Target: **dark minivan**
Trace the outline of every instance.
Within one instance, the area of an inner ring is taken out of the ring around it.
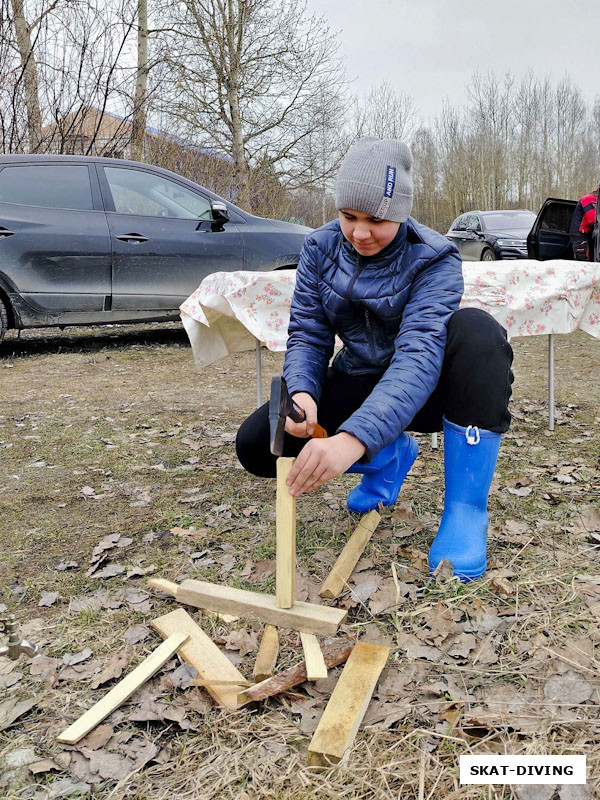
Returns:
[[[0,155],[0,340],[6,329],[169,320],[179,319],[179,306],[210,272],[233,270],[270,270],[297,266],[300,250],[309,227],[253,216],[206,189],[174,173],[146,164],[110,158],[76,156]]]

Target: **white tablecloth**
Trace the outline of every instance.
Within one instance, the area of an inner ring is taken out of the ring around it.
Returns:
[[[507,330],[510,337],[572,332],[581,329],[600,339],[600,264],[570,261],[511,260],[507,261],[463,263],[465,290],[462,307],[480,307],[494,316]],[[202,367],[228,354],[253,349],[257,340],[273,351],[285,351],[290,306],[295,284],[295,269],[266,272],[218,272],[207,276],[198,288],[181,306],[181,317],[191,343],[196,367]]]

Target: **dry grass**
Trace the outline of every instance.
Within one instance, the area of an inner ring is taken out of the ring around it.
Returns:
[[[372,707],[382,709],[383,719],[366,721],[347,766],[320,774],[305,767],[308,742],[331,687],[300,689],[297,694],[231,713],[206,705],[187,709],[188,729],[171,720],[131,723],[127,705],[109,720],[115,729],[155,743],[163,755],[132,774],[94,781],[89,795],[99,799],[232,798],[236,800],[322,798],[518,798],[515,787],[458,786],[459,753],[586,753],[591,785],[600,790],[600,585],[600,538],[585,527],[592,508],[599,508],[599,346],[589,335],[557,336],[557,430],[546,431],[546,343],[543,338],[516,340],[514,424],[505,440],[491,498],[490,573],[472,585],[428,579],[418,553],[426,553],[439,519],[443,493],[442,460],[420,436],[422,453],[394,510],[388,510],[365,555],[372,563],[366,573],[391,582],[391,564],[411,592],[392,613],[373,614],[369,600],[351,606],[347,631],[354,635],[383,638],[393,646],[388,673],[402,677],[395,694],[376,695]],[[50,658],[90,647],[100,660],[121,647],[126,630],[172,608],[172,602],[154,595],[150,611],[136,610],[134,603],[77,611],[72,601],[102,589],[114,598],[124,589],[144,590],[145,577],[99,579],[86,574],[94,546],[113,531],[133,540],[126,548],[107,551],[109,564],[155,569],[152,574],[177,579],[187,575],[270,591],[274,575],[251,572],[255,564],[274,557],[274,486],[244,473],[237,465],[232,441],[238,425],[255,404],[254,354],[241,354],[194,374],[186,337],[176,324],[68,332],[32,332],[4,341],[1,352],[0,467],[0,597]],[[3,759],[12,752],[34,747],[39,757],[61,758],[55,735],[99,696],[85,680],[41,680],[22,659],[16,667],[23,677],[4,690],[7,698],[38,697],[38,705],[0,735],[0,786],[6,797],[50,798],[54,781],[78,774],[73,765],[34,776],[25,768],[10,770]],[[298,503],[298,559],[308,594],[324,578],[354,522],[344,509],[344,495],[356,479],[348,475]],[[589,697],[571,704],[543,693],[550,678],[592,687]],[[260,631],[260,625],[243,621],[230,626],[206,616],[201,624],[222,644],[233,629]],[[296,635],[282,636],[281,668],[298,660]],[[448,640],[470,635],[477,641],[465,655],[448,656]],[[152,634],[130,650],[130,668],[159,643]],[[264,381],[281,369],[281,355],[263,354]],[[60,593],[52,607],[38,607],[42,591]],[[156,688],[170,704],[190,692]],[[192,539],[171,530],[193,526],[200,532]],[[251,675],[253,652],[242,659],[239,669]],[[506,574],[511,594],[503,594],[496,581]],[[75,568],[56,570],[64,560],[78,563]],[[533,490],[523,497],[508,490],[524,487]],[[444,639],[442,615],[453,632]]]

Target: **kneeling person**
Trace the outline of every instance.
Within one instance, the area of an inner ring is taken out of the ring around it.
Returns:
[[[308,235],[301,254],[291,312],[284,374],[290,394],[307,415],[303,424],[287,420],[283,455],[298,457],[289,477],[290,493],[297,497],[348,471],[364,475],[347,499],[349,510],[363,513],[380,505],[393,505],[418,452],[417,441],[405,431],[432,432],[444,429],[446,490],[443,517],[428,558],[432,571],[443,558],[449,560],[463,581],[480,577],[486,570],[487,502],[502,433],[508,431],[512,352],[503,328],[481,309],[459,309],[463,288],[462,265],[456,248],[443,236],[409,217],[412,206],[412,157],[406,144],[366,137],[350,147],[338,173],[336,191],[338,218]],[[240,427],[235,445],[243,467],[259,476],[274,477],[276,460],[269,450],[268,404],[254,412]],[[328,439],[309,439],[317,419],[330,435]],[[344,343],[331,364],[336,333]]]

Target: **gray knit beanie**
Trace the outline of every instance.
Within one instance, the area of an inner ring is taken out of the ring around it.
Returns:
[[[350,147],[339,169],[336,187],[336,209],[351,209],[379,218],[396,222],[404,222],[410,214],[413,196],[412,165],[412,157],[408,146],[402,142],[393,139],[381,140],[374,137],[364,137]]]

